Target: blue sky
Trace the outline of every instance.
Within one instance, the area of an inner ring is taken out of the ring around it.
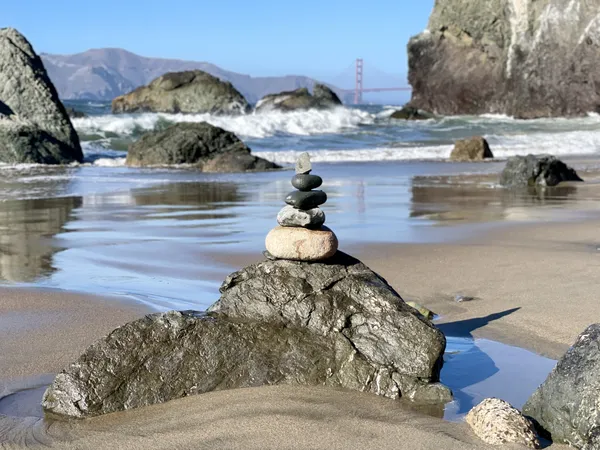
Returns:
[[[391,74],[406,74],[406,44],[409,38],[425,28],[434,0],[367,0],[363,1],[309,0],[294,2],[283,0],[144,0],[111,0],[95,1],[73,0],[29,0],[3,2],[0,26],[14,26],[30,40],[37,52],[60,53],[74,53],[100,47],[121,47],[142,55],[208,61],[227,69],[256,76],[294,74],[331,78],[349,68],[357,57],[364,57],[366,65]]]

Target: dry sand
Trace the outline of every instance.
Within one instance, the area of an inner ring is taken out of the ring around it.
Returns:
[[[383,275],[406,300],[416,300],[442,316],[438,323],[446,333],[489,337],[535,350],[558,359],[585,327],[600,320],[597,304],[600,281],[599,221],[578,223],[533,224],[506,227],[499,231],[458,243],[415,245],[372,245],[345,249]],[[464,423],[449,423],[412,412],[395,402],[369,395],[321,388],[268,387],[210,393],[165,404],[74,423],[47,422],[37,419],[0,418],[0,443],[6,448],[18,448],[16,441],[26,444],[41,442],[68,449],[105,449],[272,448],[355,448],[461,449],[489,448],[475,438]],[[30,377],[55,372],[78,355],[91,342],[116,326],[143,314],[145,308],[71,294],[3,289],[0,307],[0,371],[4,378]],[[236,267],[258,260],[257,255],[239,255],[218,258]],[[473,301],[456,303],[455,295],[476,297]]]
[[[555,359],[559,358],[587,326],[600,321],[600,232],[600,221],[590,220],[585,222],[533,224],[506,227],[498,231],[458,243],[414,245],[383,245],[352,249],[354,253],[388,280],[406,300],[414,300],[438,313],[442,318],[435,323],[447,334],[480,336],[527,348]],[[455,299],[457,295],[474,297],[473,301],[458,303]]]

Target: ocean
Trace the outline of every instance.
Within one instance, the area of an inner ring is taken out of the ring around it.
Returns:
[[[578,169],[594,172],[600,168],[600,117],[596,115],[575,119],[546,119],[523,121],[501,116],[451,117],[415,122],[389,120],[397,106],[373,105],[341,108],[329,111],[277,112],[236,117],[156,114],[110,115],[110,103],[79,101],[65,103],[89,115],[73,121],[84,147],[85,163],[59,167],[20,164],[0,166],[0,282],[131,297],[156,309],[204,309],[218,298],[218,288],[225,276],[238,268],[222,255],[240,254],[261,257],[266,233],[276,224],[275,218],[290,187],[291,170],[240,174],[202,174],[188,167],[131,169],[125,166],[126,147],[144,133],[179,121],[206,121],[236,133],[257,155],[291,168],[298,154],[309,151],[316,173],[322,176],[329,199],[323,208],[327,216],[327,225],[335,231],[344,250],[364,244],[388,242],[432,242],[450,240],[506,221],[547,220],[571,198],[595,199],[595,193],[562,188],[543,195],[514,194],[498,187],[497,176],[508,156],[551,153],[578,163]],[[455,140],[476,135],[486,136],[498,161],[479,163],[452,163],[447,161]],[[571,216],[588,213],[579,201]]]

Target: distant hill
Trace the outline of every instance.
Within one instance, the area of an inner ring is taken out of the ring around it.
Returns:
[[[158,58],[143,57],[122,49],[112,48],[94,49],[81,53],[69,55],[41,54],[44,64],[62,99],[110,100],[117,96],[127,93],[139,86],[147,84],[163,73],[197,69],[203,70],[223,80],[231,82],[246,98],[251,103],[255,103],[266,94],[306,87],[311,89],[316,81],[306,76],[255,77],[228,71],[210,63]],[[339,90],[332,86],[340,94]]]

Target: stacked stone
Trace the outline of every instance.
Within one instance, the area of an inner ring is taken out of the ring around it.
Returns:
[[[326,202],[327,196],[325,192],[315,189],[321,186],[322,180],[320,176],[310,174],[312,167],[308,153],[302,153],[299,158],[296,165],[296,174],[292,179],[291,183],[297,190],[290,193],[285,200],[287,204],[279,213],[277,217],[279,226],[270,231],[266,238],[266,247],[269,256],[278,259],[284,259],[302,261],[321,261],[332,257],[338,249],[338,241],[333,231],[323,225],[325,221],[325,213],[318,207]]]

